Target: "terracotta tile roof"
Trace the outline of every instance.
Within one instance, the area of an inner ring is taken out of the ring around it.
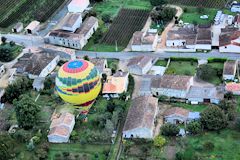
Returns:
[[[198,30],[196,44],[212,44],[212,39],[211,26],[207,25],[208,26],[201,26],[201,24],[198,28]]]
[[[227,83],[225,87],[226,90],[230,92],[235,92],[240,91],[240,83],[230,82],[232,83]]]
[[[123,131],[126,131],[137,128],[146,128],[153,129],[154,127],[154,123],[155,117],[157,113],[158,109],[158,99],[154,97],[148,96],[141,96],[134,99],[133,98],[132,104],[128,112],[128,114],[125,122]]]
[[[190,83],[193,77],[191,76],[174,75],[164,75],[161,77],[157,77],[152,79],[151,88],[166,88],[180,90],[188,90],[191,84]]]
[[[164,116],[168,116],[172,115],[176,114],[174,115],[179,115],[187,118],[189,114],[190,111],[179,107],[175,107],[171,108],[167,110],[164,112]]]
[[[237,61],[226,61],[224,64],[223,75],[235,75],[236,71],[237,63]]]
[[[93,28],[96,23],[98,23],[98,19],[96,17],[90,16],[92,17],[89,17],[86,19],[84,21],[81,25],[80,28],[77,29],[75,33],[78,34],[86,36],[87,33]]]
[[[70,130],[65,126],[57,126],[53,128],[51,128],[51,130],[49,132],[48,136],[52,135],[56,135],[63,136],[65,137],[70,135]]]
[[[140,67],[140,68],[144,68],[150,61],[154,61],[152,60],[154,59],[148,56],[137,56],[139,57],[135,57],[131,59],[130,58],[129,64],[128,62],[127,66],[130,67],[134,65],[136,65]]]
[[[51,128],[53,128],[60,125],[70,126],[72,123],[73,120],[74,122],[75,116],[72,114],[68,113],[64,113],[62,114],[57,118],[53,119],[51,124],[50,127]]]
[[[66,17],[65,16],[66,20],[63,25],[63,27],[73,27],[73,26],[79,18],[80,16],[81,18],[81,14],[79,13],[69,13]]]
[[[233,42],[231,41],[238,39],[240,36],[240,31],[236,28],[223,28],[225,29],[221,29],[221,33],[219,37],[219,45],[220,47],[223,46],[229,45]]]

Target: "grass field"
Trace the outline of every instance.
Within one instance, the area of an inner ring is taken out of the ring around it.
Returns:
[[[159,60],[153,65],[160,66],[164,66],[164,68],[167,64],[167,61],[165,60]]]
[[[224,72],[223,71],[223,69],[224,63],[220,62],[212,62],[207,64],[211,65],[215,70],[219,70],[220,73]],[[216,85],[218,85],[222,83],[222,76],[218,77],[219,76],[216,76],[212,77],[212,79],[208,81],[208,82],[212,83]]]
[[[240,149],[239,151],[240,145],[240,136],[239,132],[233,130],[229,130],[228,129],[224,130],[219,132],[221,133],[211,132],[207,132],[201,135],[197,136],[192,136],[186,137],[186,146],[184,155],[186,156],[185,159],[189,158],[193,158],[193,155],[197,155],[198,159],[217,160],[239,160],[240,158]],[[214,146],[213,150],[209,150],[203,147],[206,142],[210,142],[214,144]]]
[[[107,14],[111,15],[111,17],[115,17],[118,13],[118,12],[121,8],[138,9],[145,9],[150,10],[152,7],[149,0],[108,0],[103,2],[97,3],[95,4],[94,9],[98,14],[100,16]]]
[[[208,105],[201,104],[195,105],[188,104],[184,103],[172,103],[172,105],[176,107],[180,107],[186,109],[187,109],[193,112],[201,112],[208,108]]]
[[[197,64],[197,62],[181,61],[171,61],[169,66],[167,70],[166,69],[166,74],[184,75],[189,75],[193,76],[196,72]]]

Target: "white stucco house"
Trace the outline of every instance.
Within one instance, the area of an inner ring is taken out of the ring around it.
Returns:
[[[223,28],[225,29],[221,29],[221,33],[219,37],[219,51],[221,52],[230,53],[228,52],[233,53],[240,53],[240,30],[239,32],[238,28]]]
[[[231,12],[240,12],[240,3],[236,3],[232,4],[231,8]]]
[[[60,57],[59,55],[55,56],[51,54],[41,51],[40,52],[32,53],[25,53],[22,57],[18,59],[18,62],[11,68],[16,68],[16,74],[19,75],[27,75],[30,79],[34,79],[40,77],[45,77],[51,73],[56,67],[60,59]]]
[[[5,66],[2,64],[0,64],[0,77],[1,79],[4,74],[5,72]]]
[[[124,125],[123,132],[123,138],[143,138],[150,139],[154,138],[154,134],[155,124],[154,124],[156,116],[158,112],[158,99],[150,96],[141,96],[136,98],[131,102],[133,102],[128,112],[128,114]]]
[[[50,32],[46,38],[48,43],[65,47],[76,49],[82,49],[88,42],[88,41],[96,30],[97,30],[98,26],[98,19],[94,17],[90,16],[92,17],[88,17],[75,32],[71,32],[60,29],[61,30],[55,30]]]
[[[17,33],[21,32],[23,29],[23,23],[20,22],[16,23],[16,25],[12,28],[12,32]]]
[[[75,116],[73,114],[69,113],[60,113],[60,115],[54,116],[52,117],[52,121],[50,126],[50,130],[48,136],[48,141],[52,143],[67,143],[69,141],[69,137],[70,137],[72,131],[75,124]]]
[[[153,78],[152,80],[151,87],[151,91],[154,96],[161,96],[161,95],[169,97],[180,98],[185,99],[191,86],[193,85],[193,77],[191,76],[172,75],[171,75],[162,75],[164,76]]]
[[[35,78],[32,85],[34,90],[38,91],[38,92],[44,89],[44,85],[45,77],[38,77],[36,78]]]
[[[169,109],[167,109],[164,113],[164,122],[166,123],[177,124],[181,124],[185,123],[185,124],[195,120],[199,120],[200,118],[200,113],[198,112],[190,112],[189,110],[178,107],[173,107]]]
[[[64,22],[63,26],[62,24],[62,29],[67,31],[74,32],[79,28],[82,22],[82,18],[80,13],[68,13],[70,14],[66,15]]]
[[[150,51],[148,52],[154,51],[156,50],[158,41],[158,35],[157,30],[151,29],[146,32],[140,31],[136,31],[133,35],[131,45],[131,50],[134,51]]]
[[[147,73],[152,67],[156,60],[156,59],[153,58],[148,56],[137,56],[139,57],[135,57],[129,60],[129,63],[127,64],[128,68],[128,70],[131,74],[142,75]]]
[[[69,3],[68,7],[68,11],[71,12],[76,13],[80,13],[84,11],[89,5],[90,4],[89,0],[73,0]]]
[[[224,63],[223,74],[223,79],[225,80],[229,80],[234,81],[237,71],[238,65],[238,61],[236,60],[232,61],[227,61]]]

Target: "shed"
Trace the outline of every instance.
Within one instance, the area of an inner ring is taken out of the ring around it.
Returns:
[[[40,22],[36,21],[32,21],[25,29],[25,31],[29,34],[37,34],[37,32],[40,26]]]
[[[20,22],[16,23],[16,25],[12,28],[12,32],[17,33],[21,32],[23,29],[23,23]]]

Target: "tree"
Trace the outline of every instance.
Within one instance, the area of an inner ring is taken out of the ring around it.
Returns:
[[[104,14],[103,16],[102,14],[102,19],[104,23],[110,23],[111,21],[111,16],[108,14]]]
[[[107,121],[106,119],[106,123],[105,128],[109,136],[110,135],[111,135],[114,129],[114,126],[112,122],[110,122],[112,121],[108,119]]]
[[[154,6],[161,6],[167,3],[167,1],[165,0],[150,0],[151,5]]]
[[[83,59],[87,61],[89,61],[90,60],[88,56],[89,55],[84,55]]]
[[[239,131],[240,129],[240,117],[236,118],[236,127]]]
[[[12,48],[15,44],[15,42],[14,41],[10,41],[10,45]]]
[[[167,123],[161,126],[161,134],[165,136],[176,136],[179,132],[180,131],[179,127],[174,124],[168,123]]]
[[[47,77],[45,81],[44,82],[44,89],[47,90],[52,89],[55,83],[53,79],[51,77]]]
[[[7,40],[7,38],[3,36],[1,38],[2,43],[5,44]]]
[[[20,95],[24,93],[28,90],[32,88],[32,82],[29,78],[24,77],[17,79],[15,82],[9,85],[8,86],[5,91],[5,94],[3,99],[4,99],[10,103],[12,103],[14,99],[18,99]]]
[[[166,23],[166,22],[170,21],[174,18],[176,14],[176,10],[175,8],[167,7],[161,7],[161,8],[157,10],[157,9],[152,10],[150,14],[151,17],[154,22],[157,22],[162,21]]]
[[[154,138],[154,146],[161,148],[166,144],[166,139],[165,138],[161,136],[158,136]]]
[[[14,141],[9,135],[5,134],[1,134],[0,137],[0,160],[5,160],[13,158],[15,155],[15,148],[16,150]]]
[[[212,106],[208,108],[201,113],[201,116],[200,121],[204,128],[210,130],[219,130],[225,128],[227,124],[227,119],[225,114],[224,113],[219,107],[215,106]]]
[[[197,134],[201,132],[201,124],[197,121],[193,121],[188,124],[187,125],[187,131],[192,134]]]
[[[204,65],[200,65],[198,69],[197,67],[197,77],[200,79],[207,81],[213,79],[211,78],[217,75],[217,72],[216,71],[211,65],[207,64],[202,64]]]
[[[13,105],[15,106],[16,116],[19,126],[23,127],[25,129],[29,129],[36,125],[38,118],[38,114],[40,110],[40,108],[33,99],[28,96],[29,95],[21,95],[19,99],[20,100],[14,100]]]

